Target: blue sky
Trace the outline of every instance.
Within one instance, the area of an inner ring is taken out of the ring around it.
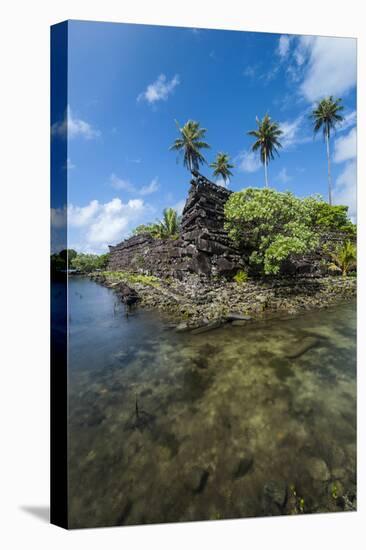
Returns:
[[[255,127],[255,117],[266,113],[279,122],[283,131],[283,149],[269,167],[269,184],[278,190],[290,190],[300,196],[317,193],[327,196],[327,171],[325,146],[321,136],[314,140],[308,115],[316,99],[332,94],[343,99],[345,122],[332,140],[331,151],[335,202],[348,204],[353,218],[356,213],[356,41],[352,39],[299,36],[107,23],[73,22],[69,23],[68,82],[68,109],[64,119],[53,124],[52,139],[68,139],[68,244],[79,251],[100,253],[129,235],[136,224],[157,220],[166,206],[181,209],[188,191],[190,176],[178,156],[168,148],[177,136],[175,118],[181,125],[189,119],[197,120],[207,130],[206,141],[212,146],[205,156],[210,163],[218,151],[228,152],[236,165],[229,189],[236,191],[249,186],[263,187],[264,173],[257,156],[250,152],[252,138],[246,133]],[[54,211],[55,224],[62,223],[62,213]],[[202,166],[202,173],[211,178],[210,167]]]

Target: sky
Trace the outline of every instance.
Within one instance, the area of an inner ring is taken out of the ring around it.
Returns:
[[[281,154],[269,164],[269,185],[279,191],[290,190],[299,197],[317,193],[327,199],[327,164],[325,144],[321,134],[314,139],[309,115],[317,100],[329,95],[341,98],[344,106],[344,121],[331,138],[331,151],[334,203],[348,205],[351,218],[356,220],[356,40],[352,39],[125,24],[72,21],[68,23],[68,106],[63,116],[52,124],[51,135],[53,140],[67,140],[68,208],[68,246],[80,252],[103,253],[108,251],[108,245],[117,243],[129,236],[136,225],[160,219],[164,208],[172,207],[181,212],[189,189],[190,175],[179,156],[168,148],[178,136],[176,121],[181,126],[191,118],[207,129],[206,140],[212,148],[204,152],[208,164],[202,166],[200,172],[211,180],[213,171],[209,166],[218,152],[228,152],[235,166],[229,188],[236,192],[247,187],[264,187],[264,170],[257,155],[251,152],[252,138],[246,133],[256,127],[256,116],[261,118],[267,113],[280,124],[283,133]],[[65,207],[52,209],[52,223],[57,229],[65,222]]]

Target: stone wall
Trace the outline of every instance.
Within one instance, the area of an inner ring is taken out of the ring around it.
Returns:
[[[110,246],[110,257],[108,269],[113,270],[125,270],[149,273],[161,276],[171,276],[182,279],[186,273],[195,273],[209,276],[217,274],[227,276],[232,275],[244,266],[244,260],[228,237],[224,229],[224,205],[230,195],[231,191],[214,184],[199,174],[195,173],[183,212],[180,234],[178,240],[169,240],[155,239],[147,234],[132,237],[115,246]]]
[[[196,172],[193,179],[183,212],[179,238],[175,240],[154,239],[148,234],[135,235],[115,246],[110,246],[109,270],[137,272],[165,277],[174,277],[182,280],[189,272],[207,276],[220,276],[231,277],[238,271],[247,267],[249,251],[239,250],[229,238],[224,228],[224,206],[232,192],[211,182]],[[320,235],[320,245],[318,249],[301,257],[283,263],[281,270],[282,275],[320,276],[324,274],[324,258],[323,243],[335,244],[345,239],[343,234],[334,232]]]

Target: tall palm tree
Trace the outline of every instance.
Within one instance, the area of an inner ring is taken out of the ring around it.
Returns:
[[[234,168],[234,164],[230,164],[230,158],[228,154],[218,152],[216,158],[214,162],[210,164],[210,167],[214,169],[213,175],[216,179],[220,177],[223,179],[225,184],[229,181],[231,176],[233,175],[230,169]]]
[[[192,120],[188,120],[183,127],[180,127],[176,120],[177,127],[180,134],[180,137],[176,139],[169,149],[171,150],[175,150],[183,154],[183,162],[185,167],[191,172],[194,170],[198,171],[200,164],[206,163],[206,161],[200,150],[211,148],[204,140],[207,129],[201,128],[198,122]]]
[[[283,133],[278,123],[272,120],[268,114],[266,114],[261,121],[257,116],[256,121],[258,128],[247,133],[257,139],[252,146],[252,152],[260,151],[260,157],[265,170],[265,184],[268,188],[268,176],[267,169],[270,160],[274,159],[274,152],[279,156],[278,149],[282,147],[279,138]]]
[[[345,119],[340,113],[345,108],[341,104],[341,98],[335,99],[331,96],[330,96],[318,101],[310,116],[313,122],[313,126],[314,134],[317,134],[320,129],[322,129],[324,138],[326,142],[327,157],[328,163],[328,189],[329,205],[332,205],[332,187],[331,176],[330,153],[330,147],[329,143],[331,130],[335,130],[337,125]]]

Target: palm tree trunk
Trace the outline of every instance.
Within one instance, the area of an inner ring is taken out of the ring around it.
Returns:
[[[327,155],[328,165],[328,197],[329,205],[332,205],[332,193],[331,174],[330,154],[329,141],[329,134],[327,131],[326,136]]]
[[[268,188],[268,182],[267,165],[267,159],[266,150],[264,153],[265,160],[264,164],[265,172],[265,187]]]

